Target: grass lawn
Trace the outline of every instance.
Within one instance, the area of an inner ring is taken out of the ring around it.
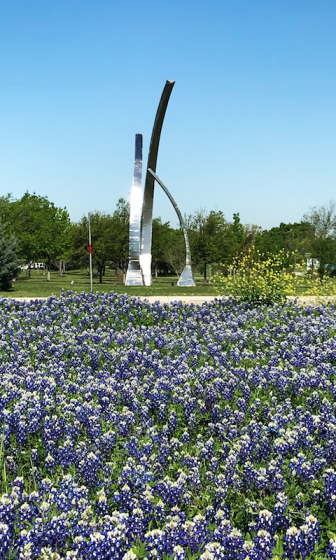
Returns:
[[[86,269],[71,271],[67,272],[61,278],[56,270],[51,273],[51,279],[49,283],[47,280],[47,275],[43,275],[43,270],[31,270],[31,278],[27,278],[25,271],[21,273],[12,289],[8,291],[0,291],[0,295],[7,297],[46,297],[54,294],[58,296],[62,290],[69,290],[79,292],[90,292],[90,280]],[[124,285],[114,277],[114,270],[106,270],[106,274],[103,278],[103,283],[100,285],[97,275],[93,280],[93,291],[107,292],[114,291],[118,293],[125,293],[136,296],[177,296],[198,295],[213,296],[217,295],[215,282],[205,283],[202,277],[196,277],[196,287],[190,288],[179,288],[177,285],[177,277],[161,277],[153,279],[153,283],[151,287],[132,287]],[[307,280],[307,286],[298,287],[295,295],[299,296],[305,294],[305,289],[310,287]],[[336,282],[336,278],[331,281]],[[174,286],[170,285],[174,282]]]
[[[47,275],[43,275],[43,270],[31,270],[31,278],[27,278],[25,271],[21,273],[14,286],[10,291],[0,291],[0,295],[7,297],[46,297],[54,294],[58,296],[62,289],[80,292],[90,292],[90,280],[85,270],[78,270],[66,272],[63,277],[59,277],[58,271],[52,271],[50,283],[47,280]],[[204,284],[204,280],[200,277],[196,279],[197,286],[194,288],[180,288],[176,286],[177,281],[177,277],[166,277],[154,279],[151,287],[134,287],[126,286],[116,280],[114,276],[114,270],[106,270],[106,274],[103,278],[103,283],[99,284],[98,276],[93,278],[93,291],[126,293],[137,296],[156,295],[174,295],[178,296],[191,295],[216,295],[215,284]],[[70,284],[72,280],[75,284]],[[173,281],[174,286],[170,286]]]

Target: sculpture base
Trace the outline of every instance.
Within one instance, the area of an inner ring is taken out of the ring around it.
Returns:
[[[177,283],[177,286],[182,287],[194,287],[196,286],[195,282],[193,278],[192,270],[190,265],[186,265]]]
[[[129,263],[127,272],[126,277],[125,285],[130,286],[143,286],[143,281],[142,274],[139,261],[130,261]]]
[[[140,265],[142,273],[142,285],[147,286],[151,286],[152,282],[151,266],[151,262],[152,258],[151,254],[143,253],[141,254],[140,255]]]

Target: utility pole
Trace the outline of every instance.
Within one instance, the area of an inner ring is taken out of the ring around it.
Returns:
[[[89,259],[90,277],[90,289],[91,293],[93,292],[93,288],[92,271],[92,254],[91,235],[91,230],[90,219],[91,215],[92,214],[88,213],[88,217],[89,233]]]

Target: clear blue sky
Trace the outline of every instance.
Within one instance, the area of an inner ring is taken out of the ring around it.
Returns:
[[[336,0],[107,0],[0,0],[0,193],[21,197],[26,190],[47,196],[58,205],[67,207],[73,220],[78,220],[86,212],[96,210],[112,212],[119,197],[128,198],[132,180],[135,133],[143,132],[145,163],[156,108],[166,79],[176,80],[163,129],[157,171],[176,199],[183,214],[201,208],[222,210],[229,220],[234,212],[239,212],[243,223],[255,223],[267,228],[289,221],[298,221],[311,206],[323,204],[336,195]],[[177,220],[168,201],[157,187],[153,212],[176,226]]]

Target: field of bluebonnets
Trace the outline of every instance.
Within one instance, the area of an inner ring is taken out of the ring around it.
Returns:
[[[67,293],[44,302],[21,303],[0,299],[0,384],[1,442],[0,557],[24,560],[170,558],[233,559],[304,558],[336,558],[336,470],[336,307],[300,308],[294,303],[257,308],[231,300],[194,306],[147,304],[137,299],[112,293],[92,295]]]

